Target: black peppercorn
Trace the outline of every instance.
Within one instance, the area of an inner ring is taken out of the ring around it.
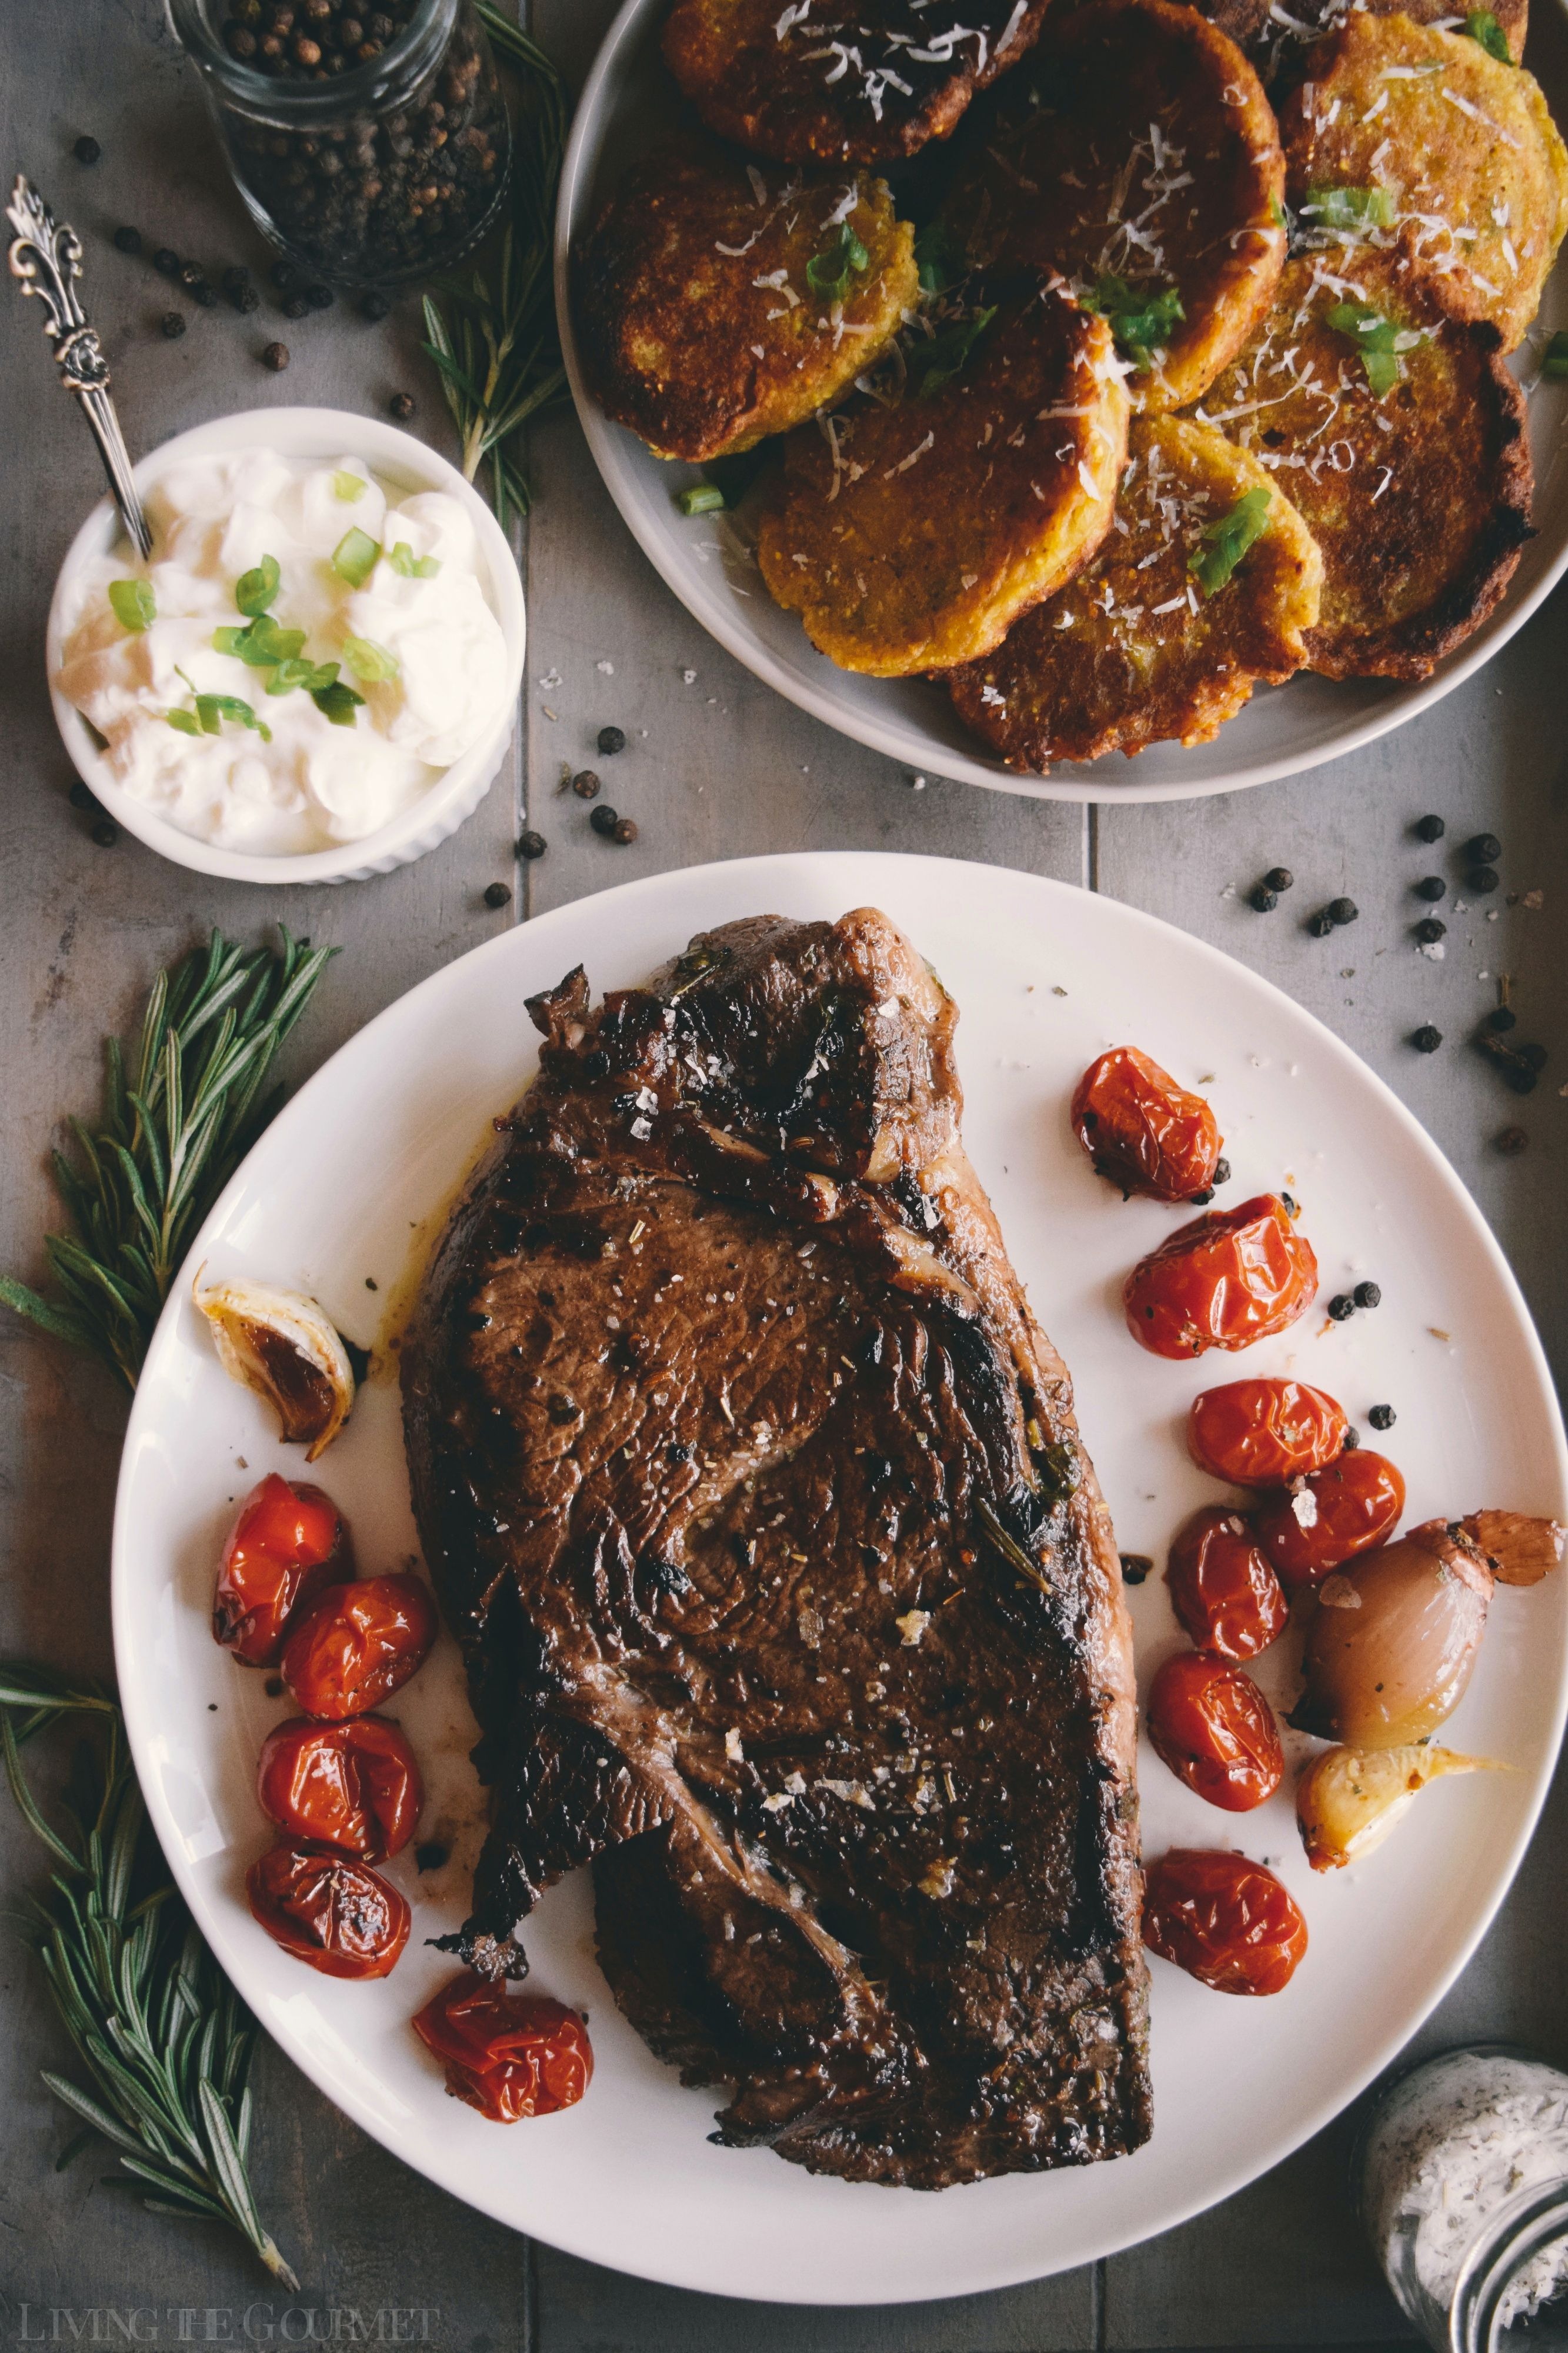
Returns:
[[[311,307],[307,296],[302,291],[289,296],[282,306],[285,316],[291,320],[297,321],[308,316]]]
[[[499,909],[510,903],[512,894],[509,885],[499,881],[488,885],[483,894],[484,903],[489,909]]]
[[[1500,1036],[1484,1030],[1475,1040],[1478,1050],[1491,1064],[1511,1091],[1523,1094],[1533,1091],[1538,1082],[1537,1071],[1521,1050],[1511,1046]]]
[[[1494,834],[1482,832],[1472,838],[1464,845],[1461,855],[1476,865],[1490,865],[1502,854],[1502,843]]]
[[[415,398],[406,392],[399,392],[392,396],[388,404],[391,415],[399,419],[407,419],[416,413],[416,404]]]
[[[1425,1054],[1432,1053],[1437,1050],[1443,1043],[1443,1034],[1434,1025],[1425,1024],[1411,1034],[1410,1042],[1415,1050]]]
[[[1232,1173],[1231,1166],[1227,1159],[1222,1155],[1216,1160],[1213,1174],[1213,1181],[1215,1186],[1223,1185],[1230,1180]]]
[[[1447,831],[1444,818],[1435,814],[1428,814],[1417,820],[1412,829],[1416,838],[1425,843],[1433,843],[1442,839]]]
[[[601,804],[591,810],[589,824],[596,833],[606,838],[612,835],[618,821],[617,813],[606,804]]]
[[[1446,936],[1447,926],[1439,918],[1426,916],[1414,926],[1414,935],[1418,942],[1424,944],[1433,944]]]
[[[1443,878],[1436,875],[1429,875],[1419,880],[1413,887],[1415,896],[1428,902],[1436,903],[1446,895],[1447,884]]]
[[[1328,1302],[1327,1312],[1332,1321],[1342,1322],[1350,1319],[1355,1312],[1355,1303],[1352,1298],[1344,1294],[1336,1294]]]
[[[518,856],[528,862],[536,860],[545,853],[547,843],[545,838],[535,830],[528,829],[520,834],[516,847]]]
[[[1371,1407],[1368,1413],[1368,1420],[1372,1427],[1378,1431],[1385,1431],[1394,1426],[1396,1417],[1394,1409],[1385,1403]]]
[[[595,772],[586,769],[574,775],[571,779],[572,789],[576,796],[584,799],[595,798],[601,788],[601,780]]]
[[[1249,892],[1249,903],[1255,911],[1261,913],[1272,912],[1279,904],[1279,894],[1277,891],[1261,882]]]
[[[216,290],[204,279],[199,279],[188,290],[198,305],[203,308],[214,307],[217,300]]]
[[[1347,1452],[1356,1451],[1360,1446],[1360,1432],[1354,1426],[1347,1426],[1342,1443],[1342,1451]]]
[[[1340,897],[1330,902],[1326,912],[1335,926],[1346,925],[1358,920],[1359,911],[1353,901],[1346,897]]]
[[[1313,936],[1321,938],[1330,935],[1334,928],[1333,917],[1326,911],[1321,911],[1309,919],[1307,928]]]
[[[79,779],[70,786],[68,797],[72,806],[83,810],[96,808],[98,804],[94,796],[85,783]]]
[[[610,838],[619,846],[628,846],[637,839],[638,829],[634,819],[624,816],[618,819],[614,828]]]
[[[1499,887],[1500,877],[1496,869],[1490,866],[1481,866],[1472,870],[1467,879],[1468,888],[1475,896],[1488,895]]]
[[[259,308],[260,297],[258,288],[251,284],[244,284],[230,290],[228,298],[234,308],[243,315],[252,313]]]
[[[1289,1216],[1293,1219],[1300,1215],[1300,1206],[1291,1194],[1287,1191],[1280,1194],[1280,1200]]]
[[[1516,1125],[1511,1125],[1500,1132],[1494,1140],[1495,1148],[1505,1156],[1516,1156],[1526,1149],[1529,1140],[1526,1132]]]
[[[439,1869],[449,1860],[450,1849],[438,1841],[418,1842],[414,1851],[416,1869],[421,1873]]]
[[[113,243],[121,252],[130,255],[137,255],[142,252],[142,241],[140,232],[132,227],[126,226],[116,229],[113,236]]]
[[[200,265],[194,262],[184,263],[179,272],[179,282],[188,290],[193,290],[199,285],[205,282],[205,276]]]
[[[606,756],[611,756],[620,754],[625,748],[626,740],[624,731],[616,725],[607,725],[599,731],[596,740],[596,747],[600,754]]]
[[[1268,887],[1278,892],[1284,892],[1293,887],[1294,878],[1292,871],[1281,866],[1270,870],[1264,879]]]
[[[154,269],[160,274],[171,279],[178,277],[182,266],[180,257],[174,249],[165,248],[155,250],[153,258]]]
[[[1189,1196],[1188,1199],[1193,1206],[1205,1207],[1215,1198],[1215,1189],[1212,1185]]]
[[[1355,1286],[1353,1296],[1355,1304],[1362,1309],[1375,1309],[1381,1303],[1382,1295],[1380,1286],[1373,1282],[1364,1281]]]
[[[1515,1050],[1521,1060],[1532,1071],[1538,1071],[1544,1067],[1549,1058],[1547,1050],[1542,1045],[1531,1043],[1522,1043]]]
[[[1151,1556],[1124,1553],[1119,1556],[1123,1583],[1134,1587],[1142,1585],[1152,1571],[1154,1564]]]
[[[1510,1007],[1504,1005],[1497,1008],[1488,1018],[1488,1027],[1495,1032],[1507,1032],[1516,1027],[1517,1016]]]
[[[230,23],[224,27],[223,39],[231,55],[241,63],[250,63],[256,58],[258,44],[256,34],[246,26]]]
[[[223,291],[231,296],[250,282],[251,273],[244,265],[232,264],[226,267],[221,274],[219,282]]]
[[[290,364],[290,353],[287,345],[281,342],[274,341],[266,345],[261,354],[262,363],[273,372],[283,372]]]
[[[186,332],[187,323],[183,314],[176,311],[170,311],[163,315],[161,322],[161,331],[166,339],[176,340]]]
[[[363,318],[375,323],[388,316],[391,307],[390,300],[381,292],[373,291],[365,294],[362,299],[359,306]]]
[[[89,135],[84,135],[76,141],[73,151],[76,159],[82,164],[90,166],[97,164],[101,154],[101,149],[99,142]]]
[[[100,818],[92,826],[90,837],[95,845],[105,849],[114,847],[120,839],[120,828],[114,821],[105,817]]]
[[[332,307],[335,298],[332,289],[326,284],[318,282],[310,285],[305,290],[306,300],[312,310],[323,310]]]

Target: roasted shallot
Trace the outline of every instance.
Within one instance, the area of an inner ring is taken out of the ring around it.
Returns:
[[[1393,1749],[1424,1738],[1447,1718],[1466,1688],[1483,1634],[1494,1584],[1487,1557],[1458,1525],[1435,1520],[1364,1556],[1322,1584],[1306,1642],[1304,1694],[1288,1720],[1298,1729],[1362,1749]]]

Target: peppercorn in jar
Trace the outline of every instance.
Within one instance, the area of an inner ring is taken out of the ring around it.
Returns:
[[[510,164],[510,131],[495,63],[470,0],[168,0],[174,30],[198,65],[236,184],[264,234],[317,277],[357,285],[395,284],[447,267],[487,230],[503,195]]]

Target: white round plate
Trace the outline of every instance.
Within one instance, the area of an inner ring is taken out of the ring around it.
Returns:
[[[763,681],[834,729],[915,769],[1046,800],[1180,800],[1267,783],[1347,754],[1429,707],[1472,674],[1522,625],[1568,567],[1568,468],[1563,445],[1568,384],[1538,382],[1530,398],[1530,433],[1537,477],[1536,538],[1527,545],[1506,597],[1467,645],[1421,684],[1365,681],[1338,683],[1304,674],[1282,688],[1261,688],[1209,745],[1154,744],[1131,761],[1118,755],[1093,764],[1062,763],[1046,778],[1016,776],[966,733],[942,689],[922,679],[877,680],[841,670],[809,644],[796,615],[776,607],[762,582],[744,515],[681,516],[675,497],[701,470],[658,459],[629,430],[607,421],[584,383],[568,299],[572,251],[627,164],[668,134],[683,106],[658,54],[658,35],[668,0],[624,0],[584,88],[563,168],[554,248],[557,311],[570,385],[588,445],[623,519],[666,584],[717,641]],[[1539,0],[1530,33],[1529,58],[1560,124],[1568,129],[1568,7]],[[1568,322],[1568,259],[1549,280],[1540,318],[1516,364],[1527,380],[1535,375],[1544,338]]]
[[[1226,1998],[1153,1960],[1154,2137],[1135,2157],[1076,2171],[1002,2179],[935,2195],[816,2179],[770,2154],[709,2145],[716,2094],[683,2089],[621,2018],[595,1967],[587,1875],[552,1890],[526,1930],[535,1986],[588,2011],[598,2068],[586,2100],[565,2115],[498,2128],[451,2098],[406,2021],[452,1966],[422,1941],[462,1919],[479,1825],[467,1710],[449,1640],[395,1703],[434,1785],[419,1837],[454,1845],[454,1862],[422,1880],[409,1850],[387,1868],[415,1905],[414,1938],[389,1980],[336,1984],[279,1953],[245,1910],[243,1870],[268,1841],[252,1791],[258,1742],[288,1706],[215,1646],[207,1624],[216,1557],[237,1501],[266,1469],[306,1475],[254,1399],[218,1371],[185,1275],[159,1325],[136,1396],[124,1452],[114,1537],[114,1640],[131,1741],[157,1831],[202,1931],[267,2030],[329,2096],[410,2165],[496,2218],[592,2261],[694,2289],[784,2301],[889,2303],[986,2290],[1078,2264],[1166,2229],[1239,2188],[1328,2120],[1391,2058],[1465,1963],[1510,1881],[1540,1806],[1563,1722],[1568,1576],[1497,1596],[1482,1656],[1450,1737],[1518,1768],[1435,1787],[1375,1857],[1322,1880],[1307,1870],[1285,1794],[1251,1817],[1216,1814],[1143,1753],[1145,1845],[1235,1845],[1274,1862],[1308,1915],[1312,1946],[1289,1989],[1268,2000]],[[1233,1358],[1175,1366],[1141,1352],[1121,1324],[1120,1279],[1180,1214],[1121,1197],[1091,1175],[1066,1122],[1072,1082],[1105,1045],[1133,1039],[1213,1099],[1235,1172],[1227,1198],[1289,1184],[1331,1291],[1375,1276],[1384,1303],[1342,1327],[1317,1314],[1247,1356],[1247,1372],[1297,1372],[1339,1394],[1364,1430],[1368,1405],[1391,1400],[1412,1521],[1493,1504],[1564,1513],[1568,1461],[1544,1362],[1513,1280],[1474,1207],[1418,1124],[1340,1042],[1277,991],[1212,949],[1115,902],[1017,872],[915,857],[826,854],[739,861],[647,879],[552,912],[447,965],[354,1037],[278,1116],[208,1219],[189,1264],[313,1292],[353,1339],[374,1344],[398,1314],[458,1181],[535,1067],[523,999],[584,961],[595,989],[634,983],[700,929],[762,910],[820,919],[873,902],[905,927],[957,997],[968,1144],[1035,1304],[1076,1376],[1081,1419],[1125,1548],[1161,1556],[1180,1517],[1214,1490],[1187,1461],[1180,1433],[1190,1397],[1242,1369]],[[363,1571],[398,1566],[415,1550],[394,1383],[372,1378],[346,1433],[312,1472],[349,1514]],[[1144,1677],[1179,1639],[1157,1577],[1131,1595]],[[1260,1662],[1282,1691],[1286,1661]]]

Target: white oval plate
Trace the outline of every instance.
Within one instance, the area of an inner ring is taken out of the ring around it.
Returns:
[[[279,1952],[245,1910],[242,1873],[268,1841],[252,1786],[263,1731],[289,1709],[214,1645],[206,1627],[216,1556],[236,1501],[267,1468],[303,1475],[257,1403],[217,1370],[184,1276],[155,1335],[130,1419],[114,1531],[114,1630],[121,1690],[136,1762],[159,1834],[203,1933],[268,2031],[328,2095],[409,2164],[489,2214],[588,2259],[694,2289],[790,2302],[891,2302],[986,2290],[1077,2264],[1168,2228],[1240,2187],[1318,2128],[1388,2061],[1465,1963],[1507,1887],[1540,1806],[1563,1722],[1568,1574],[1527,1592],[1500,1590],[1476,1678],[1450,1727],[1454,1744],[1509,1760],[1517,1772],[1442,1783],[1373,1859],[1324,1880],[1307,1871],[1285,1794],[1249,1818],[1215,1813],[1143,1754],[1145,1845],[1217,1844],[1274,1860],[1308,1915],[1312,1947],[1289,1990],[1265,2001],[1225,1998],[1153,1962],[1154,2135],[1142,2152],[1112,2164],[925,2194],[815,2179],[769,2154],[709,2146],[716,2094],[681,2088],[620,2017],[595,1967],[586,1874],[553,1889],[527,1928],[534,1985],[588,2010],[598,2068],[587,2099],[569,2114],[502,2129],[451,2099],[406,2021],[451,1966],[422,1943],[463,1917],[479,1817],[458,1662],[449,1640],[390,1709],[410,1730],[434,1784],[420,1838],[454,1843],[455,1862],[421,1881],[409,1851],[388,1868],[416,1905],[414,1939],[388,1981],[334,1984]],[[1474,1207],[1418,1124],[1347,1050],[1279,993],[1213,949],[1117,902],[1015,871],[901,856],[823,854],[730,862],[627,884],[518,927],[436,974],[351,1040],[279,1114],[215,1208],[190,1263],[313,1291],[353,1339],[375,1341],[471,1159],[536,1062],[522,998],[583,960],[595,989],[635,982],[700,928],[761,910],[823,919],[875,902],[907,929],[957,997],[968,1143],[1036,1305],[1076,1375],[1082,1423],[1126,1548],[1161,1556],[1182,1514],[1213,1493],[1180,1442],[1187,1400],[1237,1362],[1172,1365],[1142,1353],[1121,1324],[1118,1285],[1128,1264],[1170,1230],[1175,1212],[1122,1198],[1089,1173],[1065,1119],[1072,1082],[1107,1043],[1134,1039],[1187,1082],[1205,1079],[1236,1174],[1227,1198],[1289,1183],[1331,1293],[1366,1273],[1383,1285],[1383,1308],[1333,1327],[1320,1314],[1247,1356],[1248,1372],[1298,1372],[1339,1394],[1364,1430],[1368,1405],[1392,1400],[1412,1520],[1491,1504],[1563,1512],[1568,1463],[1544,1362],[1513,1280]],[[313,1472],[350,1515],[363,1570],[397,1566],[415,1550],[394,1385],[372,1380],[346,1433]],[[1144,1676],[1177,1641],[1160,1580],[1131,1595]]]
[[[1538,383],[1530,400],[1530,431],[1537,478],[1536,537],[1526,548],[1505,599],[1467,645],[1424,682],[1332,681],[1302,674],[1284,688],[1261,689],[1209,745],[1154,744],[1131,761],[1116,755],[1093,764],[1062,763],[1047,778],[1019,776],[987,754],[958,722],[946,691],[924,680],[876,680],[840,670],[810,645],[795,615],[776,607],[763,584],[742,516],[681,516],[674,497],[700,470],[658,459],[631,432],[606,420],[584,384],[568,295],[571,252],[626,164],[668,132],[682,105],[658,53],[658,34],[667,0],[626,0],[605,37],[580,100],[563,173],[555,245],[556,306],[570,385],[588,445],[623,519],[666,584],[717,641],[763,681],[832,728],[915,769],[1037,798],[1076,802],[1175,800],[1265,784],[1344,755],[1418,714],[1472,675],[1527,619],[1568,567],[1568,469],[1563,446],[1568,385]],[[1568,129],[1568,8],[1541,5],[1534,14],[1528,57],[1560,123]],[[1560,261],[1547,288],[1534,342],[1568,322],[1568,261]],[[1528,345],[1517,363],[1533,375],[1538,361]]]

